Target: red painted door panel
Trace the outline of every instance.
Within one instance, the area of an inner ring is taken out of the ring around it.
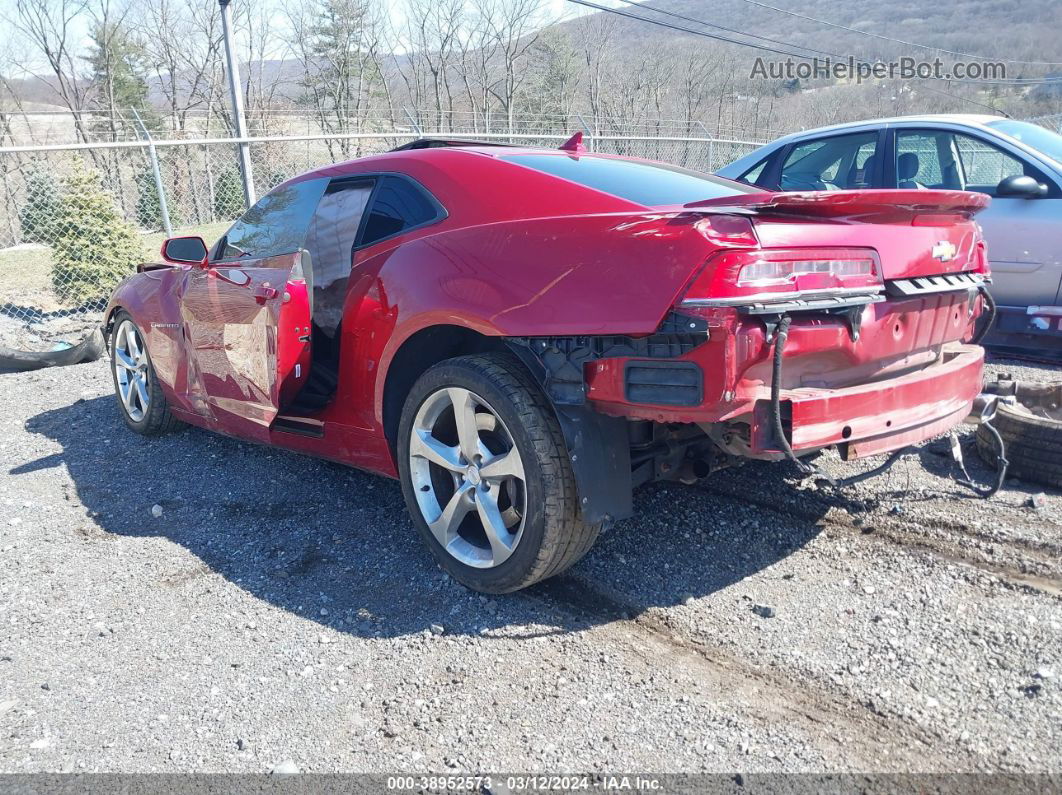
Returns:
[[[296,253],[234,263],[223,263],[204,269],[190,270],[180,305],[193,374],[189,388],[197,410],[213,418],[225,432],[268,442],[268,429],[281,406],[281,397],[290,398],[296,390],[291,384],[297,373],[303,379],[308,369],[310,320],[305,284],[302,280],[291,281],[292,270],[300,255]]]

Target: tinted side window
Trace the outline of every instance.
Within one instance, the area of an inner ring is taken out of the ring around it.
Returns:
[[[920,131],[912,132],[898,131],[896,139],[896,171],[897,187],[907,189],[938,188],[962,190],[956,156],[951,144],[951,134],[944,132]]]
[[[1016,158],[983,140],[959,134],[955,134],[954,138],[965,176],[965,189],[984,193],[995,196],[999,182],[1010,176],[1027,175],[1027,170],[1023,163]],[[1031,177],[1036,174],[1028,173]]]
[[[316,290],[325,289],[335,282],[348,276],[352,266],[352,253],[365,210],[374,186],[374,180],[368,180],[332,183],[320,201],[310,224],[304,248],[309,252],[313,271],[312,279]]]
[[[748,184],[757,184],[770,158],[770,155],[760,161],[736,179],[741,182]]]
[[[258,258],[296,252],[302,248],[311,216],[328,183],[328,179],[315,179],[277,188],[262,198],[241,217],[233,225],[219,243],[218,249],[215,253],[216,259],[227,259],[249,257]]]
[[[867,187],[867,177],[873,175],[874,161],[877,155],[878,132],[869,132],[835,136],[804,142],[794,146],[782,167],[781,190],[826,190]]]
[[[374,194],[359,245],[367,245],[436,219],[440,216],[439,208],[424,191],[410,181],[392,176],[385,176],[381,180]]]

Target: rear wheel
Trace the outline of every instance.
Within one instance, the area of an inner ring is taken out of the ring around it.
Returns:
[[[556,574],[571,566],[589,550],[599,532],[599,525],[583,523],[578,511],[575,485],[559,424],[543,394],[515,358],[504,354],[487,354],[450,359],[428,370],[414,386],[406,400],[399,428],[399,464],[404,496],[416,526],[442,568],[467,587],[483,592],[502,593],[514,591]]]
[[[128,427],[143,435],[160,435],[174,430],[184,424],[172,416],[158,381],[144,342],[142,332],[127,313],[121,311],[115,318],[110,344],[112,377],[121,414]]]

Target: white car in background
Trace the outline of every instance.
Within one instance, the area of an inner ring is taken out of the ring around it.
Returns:
[[[955,189],[985,193],[993,197],[991,205],[977,216],[987,241],[993,281],[990,291],[998,306],[998,322],[984,343],[1062,354],[1062,135],[1032,123],[987,115],[948,114],[900,117],[842,124],[810,130],[783,137],[718,170],[719,175],[772,190],[831,190],[873,188]]]

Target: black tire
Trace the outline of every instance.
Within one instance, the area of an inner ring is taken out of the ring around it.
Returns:
[[[169,433],[183,427],[184,423],[174,417],[170,410],[145,346],[142,352],[147,364],[144,373],[148,396],[148,406],[142,417],[135,419],[126,408],[122,400],[119,385],[117,358],[115,352],[119,330],[125,322],[131,323],[143,340],[143,334],[127,312],[119,311],[114,317],[108,346],[111,362],[112,381],[120,415],[127,426],[132,430],[144,436],[157,436]]]
[[[561,429],[547,398],[516,358],[503,352],[456,357],[432,367],[417,380],[407,397],[399,424],[398,461],[403,494],[415,525],[440,566],[455,579],[473,590],[495,594],[514,592],[566,570],[588,552],[600,532],[600,525],[583,522],[578,507],[577,491]],[[523,462],[526,505],[522,534],[510,557],[491,568],[469,566],[449,553],[432,533],[418,503],[411,469],[410,442],[417,413],[428,398],[447,387],[462,387],[483,398],[504,424]]]
[[[999,433],[1005,444],[1005,456],[1009,463],[1008,472],[1022,479],[1062,488],[1062,422],[1044,417],[1033,416],[1005,403],[999,403],[991,423]],[[982,459],[991,466],[995,465],[997,451],[995,442],[986,428],[979,427],[976,435],[978,451]]]

